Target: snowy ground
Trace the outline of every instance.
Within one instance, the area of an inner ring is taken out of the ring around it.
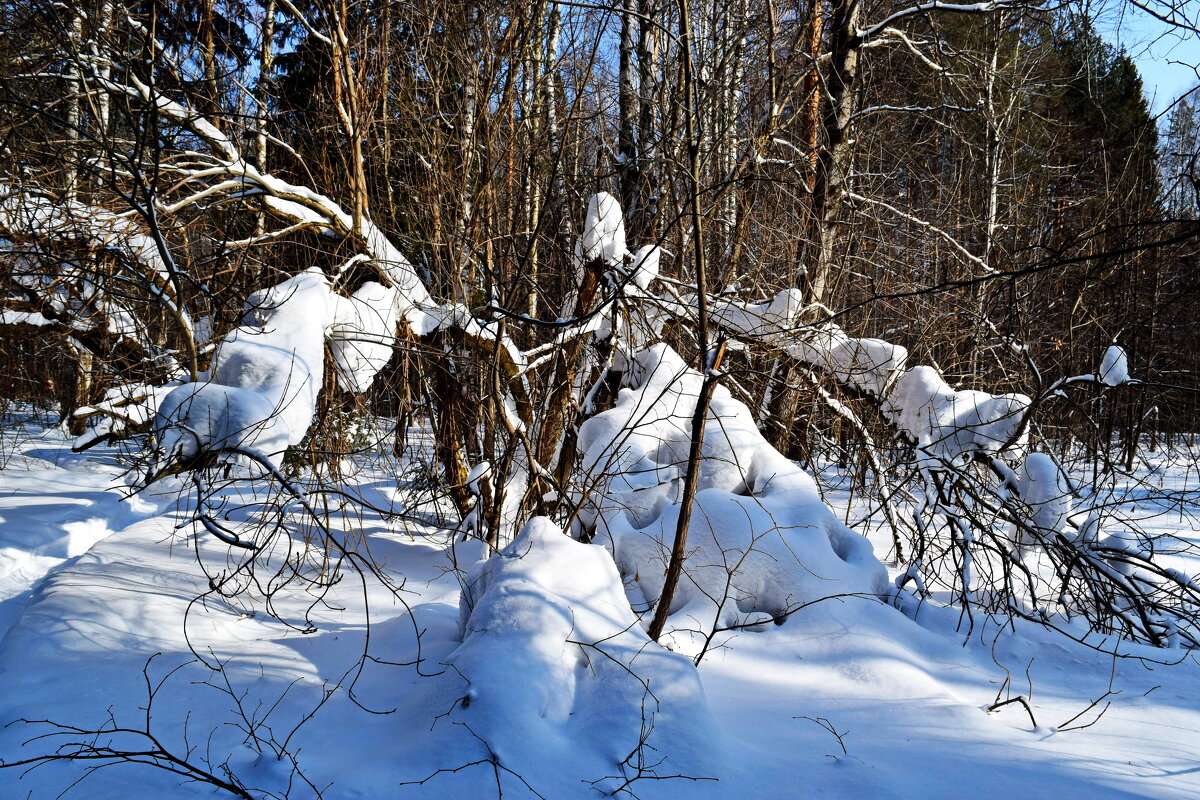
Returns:
[[[225,546],[183,527],[175,484],[124,499],[123,467],[112,449],[73,455],[59,431],[34,427],[3,433],[0,507],[0,721],[47,720],[84,729],[150,727],[163,747],[224,777],[226,767],[248,786],[282,795],[292,777],[294,798],[314,795],[271,750],[283,742],[304,776],[328,798],[481,797],[597,797],[622,785],[617,764],[639,745],[626,726],[606,726],[608,691],[622,680],[597,659],[578,665],[570,692],[551,701],[521,695],[537,667],[499,652],[493,683],[536,705],[536,714],[464,717],[467,694],[458,666],[482,668],[458,647],[460,574],[452,571],[450,535],[416,511],[390,521],[368,511],[346,522],[347,535],[403,585],[398,598],[376,581],[359,582],[352,570],[322,599],[294,584],[275,594],[275,611],[291,628],[269,618],[252,592],[233,602],[193,602],[227,563]],[[1200,662],[1179,652],[1174,667],[1107,656],[1023,624],[1014,631],[980,623],[969,641],[956,629],[957,615],[929,606],[917,622],[874,600],[851,598],[810,605],[781,626],[729,635],[698,668],[707,711],[677,687],[659,687],[663,709],[641,752],[652,772],[626,788],[643,798],[1133,797],[1192,798],[1200,795]],[[99,769],[69,795],[97,799],[219,797],[216,790],[150,766],[124,765]],[[0,798],[53,798],[84,775],[87,763],[54,763],[29,772],[0,770]],[[10,761],[54,752],[56,739],[21,743],[51,729],[17,722],[0,731],[0,758]],[[393,475],[366,471],[355,490],[377,507],[405,501]],[[1195,463],[1185,460],[1146,471],[1144,477],[1178,490],[1196,489]],[[1163,513],[1145,523],[1182,537],[1196,537],[1193,518]],[[998,697],[1028,697],[1037,726],[1018,702],[988,714]],[[854,521],[845,495],[832,493],[826,500]],[[118,733],[127,749],[146,750],[146,740]],[[225,666],[223,675],[200,664],[196,654]],[[155,693],[147,715],[147,683]],[[508,730],[497,721],[521,719]]]

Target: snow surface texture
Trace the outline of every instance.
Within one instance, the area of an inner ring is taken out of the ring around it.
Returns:
[[[460,603],[461,645],[447,661],[470,685],[451,719],[464,723],[490,744],[505,766],[526,773],[542,762],[558,763],[578,759],[579,753],[596,753],[595,776],[619,773],[619,765],[637,743],[644,724],[653,724],[655,748],[670,756],[671,770],[694,774],[715,768],[717,734],[693,662],[650,641],[631,610],[612,559],[603,547],[575,542],[550,520],[541,517],[532,519],[508,547],[470,571]]]
[[[884,592],[886,574],[866,540],[837,521],[822,501],[812,478],[770,446],[758,431],[749,410],[718,386],[710,406],[684,572],[672,605],[671,627],[705,636],[716,630],[780,617],[801,606],[834,595],[872,595]],[[645,608],[658,601],[677,523],[694,411],[703,378],[667,346],[661,343],[640,354],[634,362],[633,388],[621,390],[615,407],[586,421],[579,432],[585,471],[598,486],[582,521],[595,530],[596,540],[611,549],[624,577],[640,590],[634,605]]]
[[[743,632],[707,656],[699,668],[708,713],[682,717],[682,691],[694,685],[681,671],[681,695],[666,691],[644,754],[661,776],[684,774],[718,781],[641,780],[628,787],[644,800],[819,797],[834,800],[952,800],[1005,797],[1027,800],[1191,800],[1200,795],[1200,703],[1195,688],[1200,672],[1194,660],[1150,670],[1135,657],[1156,654],[1149,648],[1129,647],[1131,658],[1115,659],[1018,620],[1014,629],[989,625],[965,642],[956,613],[927,602],[917,623],[873,600],[819,603],[783,626]],[[500,728],[481,709],[512,710],[487,693],[506,675],[514,690],[524,691],[518,660],[479,630],[460,641],[460,585],[445,568],[451,534],[415,522],[404,530],[366,508],[353,529],[405,584],[414,620],[377,585],[340,584],[316,617],[318,632],[305,635],[271,623],[259,606],[198,605],[190,611],[193,644],[224,659],[243,708],[270,715],[267,724],[280,739],[321,702],[327,689],[341,685],[289,742],[307,776],[331,799],[442,800],[497,797],[530,800],[536,796],[510,773],[493,771],[486,748],[456,721]],[[197,560],[225,566],[229,551],[208,535],[181,541],[183,516],[171,493],[128,498],[104,490],[124,470],[110,447],[72,455],[66,436],[52,429],[17,439],[5,429],[0,436],[15,454],[0,479],[0,724],[27,717],[92,727],[109,719],[137,727],[145,718],[142,668],[154,653],[153,679],[193,657],[182,634],[187,604],[209,586]],[[602,665],[602,653],[564,642],[558,663],[550,652],[536,661],[551,674],[582,648],[591,662],[574,670],[574,713],[561,725],[536,715],[528,729],[510,728],[488,742],[544,799],[579,800],[601,797],[588,782],[619,773],[612,761],[633,751],[639,737],[624,727],[643,687]],[[163,745],[180,754],[189,742],[256,789],[285,793],[288,765],[256,752],[239,729],[234,700],[218,689],[220,677],[194,664],[166,683],[154,702],[153,725]],[[524,594],[529,579],[540,593],[537,624],[578,588],[613,595],[589,547],[556,539],[552,530],[531,538],[547,544],[546,559],[492,565],[487,592],[471,591],[477,620]],[[118,766],[99,770],[64,797],[92,800],[196,800],[214,792],[150,767]],[[34,771],[0,770],[0,797],[50,800],[84,775],[88,763],[57,763]],[[369,664],[353,692],[374,714],[351,702],[344,681],[362,644],[365,594],[372,601],[371,654],[398,664],[424,658],[424,678],[412,667]],[[1196,490],[1195,455],[1172,464],[1159,452],[1151,477],[1172,493]],[[367,467],[350,489],[383,504],[382,493],[406,492],[383,461]],[[0,728],[0,759],[15,760],[54,748],[21,744],[42,730],[18,724]],[[1195,542],[1200,522],[1190,514],[1157,514],[1154,531]],[[464,712],[460,702],[470,688],[453,668],[489,670],[489,663],[472,664],[471,651],[493,657],[496,673],[476,676],[483,688]],[[304,619],[313,597],[299,588],[276,595],[276,610],[287,619]],[[1039,727],[1015,703],[988,714],[1008,670],[1011,696],[1027,695]],[[853,518],[876,513],[843,490],[833,488],[826,497]],[[620,702],[609,730],[596,703],[609,701],[619,685],[635,693]],[[703,736],[719,756],[697,768],[687,747]],[[627,616],[607,623],[589,616],[588,635],[620,628]],[[529,766],[512,760],[540,746],[547,755]],[[1111,688],[1118,692],[1069,725],[1065,724]],[[864,527],[886,547],[885,529],[869,523]],[[1196,572],[1195,558],[1178,555],[1179,569]],[[826,720],[843,737],[844,750],[819,720]],[[541,636],[523,629],[509,641]],[[413,627],[426,632],[417,652]],[[648,664],[639,674],[666,677]],[[569,637],[581,642],[585,621]],[[295,787],[294,800],[314,797]]]

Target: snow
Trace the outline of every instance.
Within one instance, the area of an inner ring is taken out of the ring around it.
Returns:
[[[1132,646],[1117,660],[1018,620],[1013,629],[983,621],[969,638],[957,628],[957,613],[928,600],[913,620],[874,598],[830,599],[799,611],[786,623],[725,632],[698,666],[647,641],[634,621],[606,547],[575,543],[543,519],[529,525],[510,549],[456,577],[449,560],[454,536],[416,514],[391,521],[370,510],[331,520],[336,530],[359,538],[394,580],[405,580],[404,605],[375,581],[360,582],[350,570],[315,609],[312,594],[295,585],[275,592],[274,611],[294,624],[311,618],[317,631],[304,634],[273,621],[254,595],[192,602],[209,590],[208,575],[229,567],[230,550],[192,528],[174,494],[180,484],[124,499],[118,451],[102,447],[75,456],[58,430],[2,433],[14,454],[0,480],[0,721],[47,719],[87,727],[114,719],[135,727],[145,719],[144,667],[156,683],[179,666],[154,697],[152,723],[163,744],[182,754],[186,740],[260,792],[284,793],[292,766],[254,748],[220,675],[196,662],[183,633],[206,659],[221,658],[241,707],[267,719],[261,734],[282,738],[319,706],[288,743],[305,775],[331,798],[447,798],[496,796],[571,800],[613,790],[635,773],[620,766],[642,738],[643,685],[620,665],[652,684],[655,716],[642,753],[660,777],[683,775],[716,781],[645,778],[627,787],[645,800],[746,797],[909,798],[1013,797],[1054,800],[1066,797],[1188,799],[1200,795],[1200,701],[1194,691],[1200,668],[1191,655],[1172,667],[1140,662],[1156,651]],[[101,768],[68,795],[96,800],[185,800],[219,795],[147,766]],[[87,764],[55,763],[34,771],[0,770],[0,797],[52,798],[82,776]],[[382,507],[412,491],[385,462],[366,466],[348,489]],[[1195,453],[1172,461],[1164,453],[1142,477],[1172,494],[1195,490]],[[0,760],[31,757],[55,745],[23,742],[46,729],[15,724],[0,730]],[[1159,508],[1147,522],[1155,531],[1195,543],[1200,520]],[[847,491],[834,488],[825,494],[840,516],[856,519],[872,512]],[[1015,704],[988,713],[998,697],[1027,696],[1038,726]],[[369,607],[371,661],[356,673]],[[270,501],[270,487],[245,484],[239,499]],[[1179,569],[1196,572],[1195,558],[1180,554]],[[298,783],[291,797],[314,797]]]
[[[851,386],[875,397],[884,398],[896,379],[903,373],[908,357],[906,348],[875,338],[851,338],[833,323],[826,323],[815,330],[799,337],[796,342],[787,347],[787,353],[799,361],[812,365],[842,384]]]
[[[1031,512],[1026,522],[1031,526],[1048,534],[1064,532],[1067,520],[1072,512],[1073,502],[1071,490],[1067,479],[1051,456],[1044,453],[1030,453],[1022,464],[1018,491],[1020,496]],[[1018,543],[1029,544],[1022,535],[1018,535]]]
[[[579,241],[578,256],[582,264],[598,259],[607,265],[620,264],[627,254],[623,214],[619,202],[608,192],[602,192],[589,197],[584,226]]]
[[[461,701],[449,719],[467,724],[497,751],[508,768],[527,774],[541,762],[586,764],[585,772],[601,777],[625,757],[646,723],[654,726],[657,747],[670,757],[671,768],[693,773],[713,768],[718,737],[709,714],[695,666],[687,659],[664,649],[647,638],[626,600],[620,576],[607,552],[599,546],[573,541],[550,519],[533,518],[506,549],[474,568],[467,579],[460,606],[461,643],[447,661],[466,683]],[[578,777],[570,775],[550,797],[578,791]]]
[[[399,293],[397,289],[372,282],[367,282],[341,303],[337,313],[338,320],[330,331],[329,346],[335,368],[342,385],[346,390],[359,393],[367,391],[378,373],[391,360],[399,317]]]
[[[994,395],[974,390],[955,390],[948,385],[933,367],[922,365],[910,369],[899,378],[881,408],[882,413],[904,432],[927,454],[951,459],[977,453],[994,454],[1013,438],[1017,447],[1023,446],[1024,434],[1021,430],[1025,413],[1031,402],[1029,397],[1016,393]]]
[[[9,310],[0,311],[0,325],[9,325],[22,324],[40,327],[51,323],[44,316],[39,313],[33,312],[25,312]]]
[[[802,291],[793,288],[783,290],[767,301],[754,303],[726,300],[714,302],[710,311],[711,317],[716,324],[738,334],[765,340],[781,347],[791,357],[818,370],[843,384],[880,398],[884,397],[894,381],[904,370],[908,356],[906,348],[880,339],[851,337],[835,323],[827,322],[814,326],[798,326],[799,315],[805,310]]]
[[[748,409],[718,386],[710,406],[694,512],[689,531],[685,576],[673,600],[671,621],[685,650],[702,646],[712,632],[786,615],[796,608],[830,595],[875,595],[883,592],[887,576],[865,539],[839,523],[823,503],[812,478],[773,449],[760,434]],[[657,603],[677,524],[682,483],[691,436],[691,422],[703,378],[667,346],[660,343],[635,359],[634,388],[622,390],[614,407],[587,420],[578,433],[586,472],[596,487],[582,520],[611,551],[625,578],[637,587],[634,606],[645,607]]]
[[[342,300],[331,292],[324,274],[315,268],[250,296],[242,325],[231,332],[218,344],[204,380],[175,388],[160,403],[154,425],[164,465],[175,460],[189,460],[203,452],[231,448],[254,448],[279,465],[286,447],[300,443],[309,427],[322,383],[326,329],[336,321]]]
[[[781,291],[768,301],[757,303],[749,303],[727,300],[716,302],[711,305],[710,314],[715,323],[745,335],[760,337],[773,335],[791,328],[797,316],[803,308],[802,292],[797,289],[787,289]]]
[[[658,277],[662,252],[661,248],[655,245],[645,245],[637,250],[632,256],[632,283],[643,292],[647,291],[651,283]]]
[[[0,232],[52,242],[80,241],[97,250],[116,249],[144,267],[146,276],[136,276],[135,281],[150,276],[149,285],[159,299],[173,314],[178,322],[190,333],[192,325],[189,315],[162,291],[171,281],[171,270],[167,255],[160,251],[156,240],[130,218],[102,208],[67,199],[54,199],[41,193],[16,186],[0,179]],[[110,330],[114,333],[147,339],[141,325],[113,299],[101,299],[100,307],[107,313]],[[64,270],[79,272],[76,268],[63,266]]]
[[[1098,373],[1101,383],[1111,387],[1121,385],[1130,381],[1126,351],[1118,345],[1111,345],[1106,350]]]

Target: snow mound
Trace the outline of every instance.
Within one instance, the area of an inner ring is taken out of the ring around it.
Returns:
[[[873,555],[868,541],[837,521],[821,499],[812,478],[768,444],[757,429],[749,409],[718,386],[710,407],[684,572],[672,606],[672,627],[701,633],[785,615],[803,605],[834,595],[883,593],[886,572]],[[650,607],[658,601],[677,523],[693,415],[703,378],[666,345],[660,344],[636,356],[633,375],[636,388],[622,390],[615,407],[586,421],[579,432],[585,468],[598,485],[582,516],[583,525],[594,529],[596,540],[611,548],[624,577],[640,591],[642,603]]]
[[[695,665],[649,641],[631,610],[612,559],[603,548],[574,541],[549,519],[533,518],[508,547],[470,571],[460,604],[461,645],[451,654],[448,664],[470,684],[451,717],[485,740],[504,766],[522,775],[540,771],[545,763],[583,763],[599,777],[621,773],[621,761],[636,747],[645,723],[654,725],[650,743],[669,758],[663,770],[695,775],[713,767],[715,733]]]
[[[994,454],[1019,432],[1026,411],[1031,401],[1028,396],[1016,393],[995,395],[973,390],[956,390],[950,387],[933,367],[922,365],[908,370],[898,380],[881,408],[884,415],[928,453],[949,458],[978,453]],[[1021,446],[1025,437],[1023,433],[1013,444]]]

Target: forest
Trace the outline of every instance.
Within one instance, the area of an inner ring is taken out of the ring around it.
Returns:
[[[469,0],[0,0],[0,791],[1,796],[44,798],[648,797],[1194,797],[1200,790],[1200,344],[1200,5],[1194,0],[944,2],[940,0],[539,0],[526,4]],[[1120,29],[1136,21],[1197,75],[1190,92],[1156,96]]]

